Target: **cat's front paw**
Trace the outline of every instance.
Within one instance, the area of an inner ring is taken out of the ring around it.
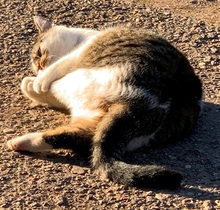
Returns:
[[[42,72],[43,73],[39,74],[38,75],[34,81],[33,86],[34,91],[39,94],[41,94],[47,92],[48,92],[49,89],[53,81],[53,79],[52,75],[48,76],[46,73]]]
[[[48,144],[47,144],[43,141],[43,137],[42,133],[35,132],[37,133],[31,133],[15,138],[10,140],[6,143],[7,147],[11,150],[20,151],[37,152],[40,152],[45,150],[52,149],[52,146]]]
[[[36,77],[26,77],[22,80],[21,85],[21,89],[22,91],[25,95],[30,94],[35,92],[33,88],[33,83]]]

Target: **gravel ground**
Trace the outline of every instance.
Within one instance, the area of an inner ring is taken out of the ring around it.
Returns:
[[[142,210],[155,209],[202,209],[207,210],[220,209],[220,134],[219,130],[220,118],[220,28],[218,20],[211,23],[199,17],[178,16],[173,9],[164,9],[154,5],[148,6],[135,3],[119,1],[77,0],[73,1],[69,0],[32,0],[22,1],[0,0],[0,68],[1,72],[0,79],[0,103],[1,109],[0,116],[0,146],[1,150],[0,173],[0,209],[95,209],[138,209]],[[55,110],[44,107],[36,107],[23,97],[19,89],[20,82],[24,76],[31,75],[29,60],[29,54],[37,33],[33,25],[32,16],[38,14],[45,15],[54,19],[56,23],[79,27],[101,28],[122,23],[135,25],[139,27],[149,28],[160,33],[185,53],[203,82],[204,90],[204,108],[196,128],[192,136],[176,144],[156,150],[142,151],[136,152],[132,158],[140,163],[157,163],[182,172],[184,176],[183,186],[177,191],[154,191],[143,189],[126,188],[106,181],[102,181],[89,170],[87,161],[78,157],[68,151],[60,151],[44,154],[33,154],[10,152],[5,146],[5,142],[11,138],[29,132],[45,130],[49,127],[55,127],[68,121],[68,116]],[[219,6],[219,1],[209,1],[210,16],[213,12],[212,8]]]

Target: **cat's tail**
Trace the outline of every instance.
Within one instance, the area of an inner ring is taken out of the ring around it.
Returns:
[[[167,169],[165,167],[154,165],[135,165],[112,159],[111,158],[110,162],[101,164],[99,169],[98,170],[101,176],[102,175],[103,175],[110,180],[116,183],[122,184],[127,186],[131,186],[141,188],[167,189],[174,190],[179,188],[181,184],[182,179],[182,175],[178,172]]]
[[[141,134],[143,137],[142,131],[147,132],[146,129],[154,127],[158,128],[161,124],[161,109],[147,112],[144,105],[143,111],[141,102],[138,106],[133,109],[131,105],[116,104],[112,106],[97,127],[95,136],[93,138],[93,145],[91,161],[94,169],[101,177],[106,178],[113,181],[113,182],[129,186],[148,188],[169,189],[175,189],[180,188],[182,177],[179,173],[165,168],[161,166],[153,165],[140,165],[125,163],[123,157],[128,148],[130,152],[142,145],[149,143],[147,138],[140,138]],[[154,133],[155,136],[160,134],[159,131]],[[160,135],[160,140],[165,135]]]

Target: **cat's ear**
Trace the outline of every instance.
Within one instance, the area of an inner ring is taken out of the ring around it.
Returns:
[[[54,23],[50,20],[44,17],[40,16],[34,16],[33,19],[34,19],[34,23],[40,34],[41,33],[45,32],[54,26]]]

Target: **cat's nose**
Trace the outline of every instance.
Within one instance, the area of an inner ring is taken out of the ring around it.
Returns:
[[[35,75],[37,75],[39,71],[39,65],[36,65],[33,61],[32,63],[32,70]]]

